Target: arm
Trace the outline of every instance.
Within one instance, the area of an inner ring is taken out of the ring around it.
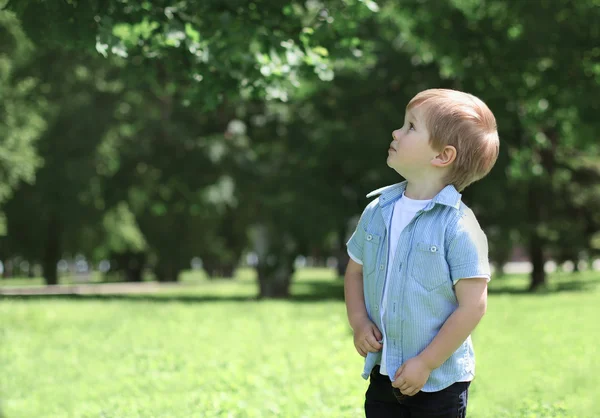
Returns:
[[[409,360],[400,367],[396,373],[393,386],[398,387],[402,393],[412,396],[418,392],[425,384],[431,372],[442,365],[461,345],[469,336],[485,313],[487,305],[487,286],[490,276],[487,239],[472,213],[468,213],[457,222],[452,233],[452,238],[449,243],[446,255],[458,303],[458,307],[445,321],[440,330],[426,348],[417,356]]]
[[[370,319],[367,312],[364,300],[363,281],[363,274],[361,265],[350,259],[346,271],[344,281],[344,293],[348,319],[351,327],[354,333],[354,343],[357,350],[361,356],[365,357],[368,352],[378,352],[383,346],[378,342],[383,338],[376,325]]]
[[[464,342],[474,329],[485,313],[487,305],[487,277],[458,280],[455,289],[459,306],[446,321],[438,333],[428,346],[416,357],[410,359],[401,366],[396,373],[393,385],[400,389],[401,393],[412,396],[419,392],[426,382],[431,372],[442,365]]]
[[[441,366],[465,341],[475,328],[485,313],[487,306],[487,278],[473,278],[467,279],[459,280],[455,287],[456,294],[459,306],[446,321],[434,339],[419,355],[427,366],[432,370]]]
[[[364,301],[362,265],[361,265],[350,259],[346,271],[344,279],[344,291],[347,314],[350,325],[354,330],[357,325],[369,319]]]

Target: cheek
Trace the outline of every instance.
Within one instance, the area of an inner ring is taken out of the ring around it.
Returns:
[[[410,136],[404,136],[399,138],[398,145],[401,148],[405,150],[409,150],[413,148],[414,146],[414,141],[411,140]]]

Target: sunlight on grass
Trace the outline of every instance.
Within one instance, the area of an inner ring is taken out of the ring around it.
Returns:
[[[240,270],[235,280],[209,280],[189,272],[182,279],[195,285],[153,295],[139,295],[14,298],[0,298],[0,394],[0,411],[7,417],[225,417],[362,417],[362,402],[367,383],[359,377],[363,361],[354,350],[343,303],[343,284],[329,269],[300,270],[292,287],[294,298],[289,301],[255,301],[256,287],[252,271]],[[532,295],[523,292],[527,285],[525,277],[513,276],[491,281],[488,313],[473,336],[477,355],[477,376],[470,394],[469,417],[600,417],[596,396],[600,373],[598,346],[600,335],[596,322],[600,314],[600,280],[592,273],[552,277],[548,291]],[[553,286],[567,290],[551,293]],[[323,299],[307,298],[312,294]]]

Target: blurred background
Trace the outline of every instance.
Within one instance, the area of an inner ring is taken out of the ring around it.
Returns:
[[[220,395],[194,398],[204,406],[179,410],[170,403],[131,407],[133,401],[82,405],[74,398],[68,407],[47,408],[65,393],[43,395],[20,392],[35,373],[12,365],[3,375],[22,376],[2,386],[7,416],[101,416],[164,416],[210,416],[360,416],[363,386],[344,315],[342,277],[348,259],[344,248],[373,189],[403,180],[385,164],[391,132],[402,125],[406,103],[420,90],[437,87],[464,90],[484,99],[496,116],[501,142],[499,160],[489,176],[466,189],[462,199],[474,210],[488,237],[497,293],[513,310],[521,301],[525,306],[504,330],[519,339],[511,325],[541,299],[531,295],[563,293],[584,318],[598,317],[591,300],[573,299],[570,292],[596,298],[600,263],[600,2],[596,0],[342,0],[336,1],[252,0],[154,1],[112,0],[0,0],[0,290],[7,295],[50,285],[125,283],[147,282],[187,286],[167,295],[144,298],[0,298],[7,315],[17,315],[3,325],[7,362],[24,355],[18,338],[31,338],[29,316],[37,311],[46,330],[73,316],[100,321],[99,303],[122,302],[114,317],[126,318],[141,301],[172,303],[182,309],[203,309],[205,321],[221,309],[224,317],[239,309],[256,322],[239,324],[244,329],[289,319],[283,312],[268,319],[256,313],[288,305],[262,305],[254,299],[287,299],[290,304],[300,301],[331,301],[321,319],[332,309],[347,358],[334,364],[354,380],[341,409],[334,398],[308,397],[296,403],[277,389],[291,382],[268,378],[270,389],[232,403],[226,394],[236,390],[224,384]],[[599,407],[573,389],[565,407],[539,394],[559,388],[556,380],[530,387],[531,403],[520,404],[512,395],[498,395],[496,405],[474,395],[476,416],[509,416],[512,407],[541,416],[600,416]],[[565,352],[531,346],[532,352],[554,364],[567,358]],[[580,363],[572,387],[590,372],[590,362]],[[233,322],[223,322],[209,334],[218,341]],[[56,341],[76,339],[80,332],[101,342],[82,325],[78,332]],[[254,341],[240,330],[237,342]],[[140,321],[128,331],[151,327]],[[165,332],[158,317],[152,325]],[[543,306],[563,306],[555,300]],[[591,351],[576,355],[586,360]]]

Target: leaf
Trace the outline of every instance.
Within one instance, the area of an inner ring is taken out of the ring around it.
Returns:
[[[372,12],[375,12],[373,13],[379,12],[380,9],[378,5],[375,1],[369,0],[359,0],[363,3],[364,3],[367,8]]]
[[[185,26],[185,32],[188,38],[189,38],[195,42],[200,42],[200,33],[193,27],[191,23],[186,23]]]
[[[97,52],[104,56],[105,58],[108,56],[107,52],[109,47],[108,44],[100,42],[98,39],[95,46]]]
[[[327,57],[329,54],[328,50],[325,48],[321,46],[318,46],[313,48],[313,51],[318,54],[324,57]]]

